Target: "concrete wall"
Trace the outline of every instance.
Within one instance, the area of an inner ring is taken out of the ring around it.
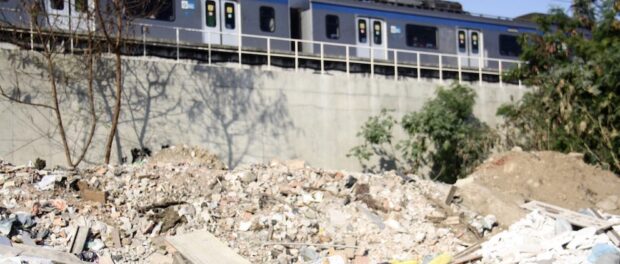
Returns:
[[[287,159],[297,158],[306,160],[310,165],[336,169],[359,169],[357,162],[345,156],[349,149],[359,143],[355,135],[367,118],[385,108],[394,109],[397,116],[419,109],[425,101],[433,96],[437,81],[424,80],[419,82],[415,79],[396,81],[382,77],[371,79],[366,76],[337,73],[322,75],[311,72],[267,71],[258,67],[240,69],[235,66],[219,67],[159,60],[150,61],[128,58],[124,62],[124,80],[123,107],[120,129],[114,149],[115,162],[125,155],[131,159],[130,148],[144,146],[157,151],[163,144],[183,144],[204,146],[215,152],[231,167],[244,163],[268,161],[274,158]],[[65,164],[54,116],[49,109],[15,104],[0,97],[0,158],[19,164],[42,157],[50,164]],[[49,103],[49,84],[41,55],[32,52],[16,50],[0,50],[0,84],[5,92],[31,102]],[[58,55],[61,102],[72,145],[77,152],[84,143],[88,120],[85,66],[81,58],[64,55]],[[103,147],[110,123],[113,83],[112,60],[103,58],[97,68],[96,101],[99,120],[93,145],[87,156],[87,163],[102,162]],[[486,84],[482,87],[472,84],[478,95],[475,111],[478,117],[492,125],[498,122],[495,116],[496,108],[503,103],[520,97],[526,91],[516,86],[491,84]]]

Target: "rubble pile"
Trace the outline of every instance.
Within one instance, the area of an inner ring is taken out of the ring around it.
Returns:
[[[577,153],[565,154],[551,151],[531,152],[522,151],[518,149],[493,155],[476,169],[471,175],[458,181],[456,185],[459,189],[457,195],[462,198],[463,205],[479,213],[496,215],[500,225],[506,227],[524,217],[525,213],[518,207],[528,200],[536,200],[558,205],[571,210],[578,210],[582,208],[595,208],[611,214],[620,214],[620,177],[607,170],[583,162],[583,155]]]
[[[15,166],[0,162],[0,244],[29,244],[73,253],[86,261],[100,261],[104,258],[117,262],[172,263],[172,257],[161,238],[206,229],[252,263],[304,263],[338,259],[339,263],[378,263],[383,261],[428,259],[445,252],[456,252],[465,248],[459,238],[463,235],[429,221],[429,217],[438,215],[442,220],[447,216],[425,196],[416,183],[391,173],[376,175],[307,168],[301,160],[248,166],[229,171],[212,169],[207,166],[179,162],[171,163],[148,162],[137,165],[101,166],[75,171],[61,170],[39,170],[29,166]]]
[[[479,189],[437,183],[410,175],[405,176],[390,172],[375,174],[333,171],[307,167],[303,161],[278,161],[239,167],[230,171],[213,155],[198,149],[172,147],[151,158],[141,149],[135,164],[114,166],[95,166],[76,170],[56,169],[46,170],[44,161],[40,160],[27,166],[16,166],[0,160],[0,263],[78,263],[82,261],[102,263],[199,263],[200,257],[227,256],[239,260],[225,263],[324,263],[335,264],[396,263],[435,264],[454,263],[577,263],[618,264],[620,237],[620,217],[588,207],[579,212],[539,201],[518,204],[518,200],[509,200],[513,205],[481,214],[467,206],[473,201],[471,190],[478,190],[477,196],[492,200],[503,194],[495,189],[500,180],[511,182],[518,192],[522,187],[516,179],[496,179],[489,176],[472,177]],[[618,200],[604,188],[597,194],[598,178],[591,183],[582,183],[583,188],[591,188],[587,195],[593,198],[586,206],[605,201],[613,206]],[[510,160],[515,157],[495,159],[484,165],[490,171],[516,173]],[[514,222],[502,222],[504,215],[502,210],[514,210],[509,213],[525,215]],[[534,197],[546,187],[529,187]],[[205,245],[209,245],[212,253],[206,254]],[[488,186],[481,185],[480,181],[490,182]],[[576,183],[562,183],[570,187]]]
[[[517,222],[510,226],[508,230],[499,233],[481,246],[482,258],[481,263],[579,263],[610,264],[620,263],[620,250],[616,247],[605,233],[598,233],[596,227],[587,227],[576,230],[564,219],[554,219],[537,211],[533,211]],[[620,224],[620,216],[610,216],[609,220]]]

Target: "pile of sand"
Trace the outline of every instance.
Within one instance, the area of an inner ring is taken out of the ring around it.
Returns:
[[[537,200],[574,210],[578,210],[582,208],[594,208],[613,214],[620,214],[620,177],[609,171],[584,163],[582,154],[565,154],[554,152],[534,152],[512,151],[494,155],[476,169],[467,179],[459,180],[456,184],[459,189],[457,195],[461,197],[464,205],[481,213],[496,215],[501,225],[506,226],[511,224],[525,215],[525,212],[518,207],[527,200]]]
[[[171,147],[163,149],[155,154],[153,157],[149,158],[149,164],[174,164],[178,165],[181,164],[198,165],[215,170],[227,170],[227,166],[214,154],[205,149],[197,147],[179,146],[171,146]]]

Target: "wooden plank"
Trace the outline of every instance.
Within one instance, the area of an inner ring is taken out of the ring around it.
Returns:
[[[39,258],[47,260],[50,260],[55,263],[74,264],[84,264],[85,262],[80,261],[78,258],[71,254],[64,252],[45,248],[41,247],[31,246],[20,244],[14,244],[13,247],[5,246],[0,244],[0,255],[9,256],[14,256],[19,257],[19,256]]]
[[[611,224],[607,221],[598,219],[597,218],[582,214],[563,208],[549,204],[544,203],[539,201],[531,201],[527,203],[520,206],[525,209],[532,210],[539,210],[543,214],[553,218],[562,218],[566,220],[570,223],[576,226],[583,227],[595,227],[600,228]]]
[[[192,263],[197,264],[249,264],[250,262],[236,253],[210,233],[206,231],[198,231],[182,235],[167,237],[166,242],[185,258]]]
[[[71,240],[70,244],[70,248],[69,252],[75,254],[80,254],[83,250],[87,240],[89,232],[89,228],[87,227],[82,226],[78,226]]]
[[[482,242],[479,242],[473,245],[454,255],[454,259],[461,258],[472,254],[476,252],[480,249],[481,249]]]
[[[482,254],[479,252],[477,251],[473,253],[459,258],[457,259],[455,259],[450,263],[455,264],[460,264],[472,262],[478,260],[482,258]]]
[[[620,247],[620,235],[614,228],[615,224],[614,226],[610,226],[609,231],[608,231],[605,233],[609,238],[612,243],[616,246]],[[600,219],[604,219],[604,217],[597,211],[591,208],[586,209],[593,214],[596,218]]]
[[[112,228],[111,234],[113,242],[113,243],[114,248],[122,248],[122,241],[120,237],[120,233],[118,229],[116,228]]]
[[[457,187],[453,185],[451,185],[450,189],[446,197],[445,202],[446,205],[450,205],[451,204],[454,197],[455,193],[457,189]]]

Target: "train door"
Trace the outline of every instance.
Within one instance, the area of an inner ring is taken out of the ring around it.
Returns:
[[[372,26],[372,37],[371,46],[373,50],[373,57],[376,59],[380,59],[387,60],[387,36],[385,31],[386,27],[385,21],[377,19],[371,19],[370,22]]]
[[[356,36],[356,56],[364,58],[370,58],[371,50],[374,58],[377,59],[387,59],[387,44],[386,25],[385,21],[378,19],[372,19],[364,17],[358,17],[356,20],[356,27],[357,31]]]
[[[461,58],[461,63],[463,67],[477,68],[481,62],[482,58],[483,50],[483,35],[479,30],[475,30],[459,29],[457,32],[457,53]]]
[[[220,18],[219,0],[204,0],[204,3],[202,11],[202,15],[203,43],[217,44],[221,44],[221,33],[220,35],[222,21]]]
[[[44,0],[45,10],[47,14],[47,21],[52,28],[65,30],[69,29],[69,1],[65,0]]]
[[[369,38],[368,30],[369,18],[357,17],[356,20],[356,27],[357,31],[356,36],[356,53],[357,57],[366,58],[370,58],[370,46],[371,46]]]
[[[240,13],[240,8],[239,4],[233,1],[227,0],[220,0],[221,10],[222,17],[220,15],[221,21],[221,30],[222,34],[221,41],[223,45],[237,46],[239,41],[239,37],[241,24]]]

